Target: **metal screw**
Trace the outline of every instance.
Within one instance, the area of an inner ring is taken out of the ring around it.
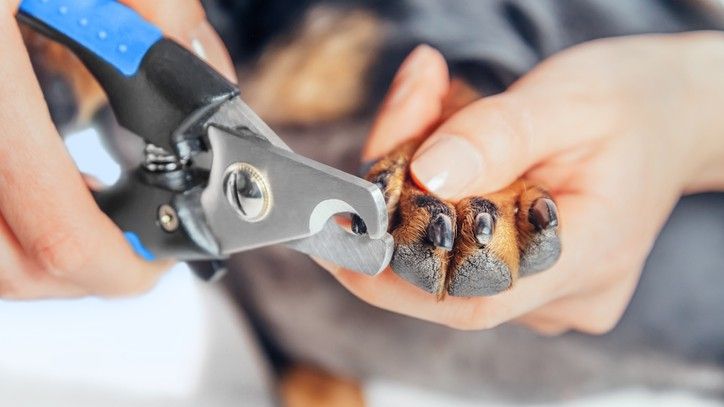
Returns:
[[[173,207],[167,204],[159,206],[157,217],[160,225],[163,230],[167,232],[173,232],[177,230],[179,225],[179,222],[177,214]]]
[[[267,213],[270,207],[271,201],[271,196],[269,192],[264,178],[258,170],[249,164],[243,163],[236,163],[231,165],[227,168],[224,182],[225,188],[225,194],[229,203],[236,211],[241,218],[249,222],[255,222],[261,220]]]

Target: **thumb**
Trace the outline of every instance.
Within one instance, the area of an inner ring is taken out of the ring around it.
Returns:
[[[428,45],[419,45],[405,60],[398,71],[373,125],[362,156],[363,161],[375,160],[403,142],[429,132],[438,122],[443,109],[444,99],[450,85],[447,63],[441,53]]]
[[[180,2],[176,0],[159,0],[155,1],[139,0],[121,0],[121,2],[134,9],[145,18],[159,27],[165,35],[177,41],[206,61],[232,82],[237,81],[234,67],[226,49],[218,35],[208,21],[200,2],[195,0]]]
[[[580,95],[539,83],[524,83],[501,94],[481,99],[459,111],[439,126],[429,139],[422,144],[416,153],[411,164],[411,173],[418,184],[444,199],[459,199],[469,195],[490,193],[506,187],[556,151],[561,151],[586,138],[585,134],[596,131],[592,128],[603,121],[595,106],[580,106]]]

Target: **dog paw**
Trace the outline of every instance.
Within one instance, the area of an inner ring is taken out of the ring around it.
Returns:
[[[409,175],[409,163],[419,142],[406,142],[374,164],[366,177],[383,191],[390,216],[389,228],[395,242],[395,249],[390,266],[399,276],[420,288],[442,298],[446,295],[467,297],[493,295],[511,288],[518,278],[533,274],[550,268],[560,256],[559,221],[557,207],[551,196],[542,188],[519,180],[501,191],[484,196],[469,197],[455,203],[442,200],[419,188]],[[365,226],[359,218],[354,218],[352,230],[358,233],[365,233]]]

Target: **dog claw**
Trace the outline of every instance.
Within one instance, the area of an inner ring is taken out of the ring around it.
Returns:
[[[401,145],[371,167],[366,178],[380,188],[384,194],[390,221],[389,230],[396,243],[390,266],[398,276],[427,292],[435,294],[440,301],[447,295],[464,297],[493,295],[511,288],[519,278],[550,268],[560,256],[561,247],[558,235],[559,219],[557,206],[544,189],[536,185],[531,185],[522,180],[492,194],[469,197],[456,202],[444,201],[420,188],[409,175],[409,162],[420,144],[415,140]],[[367,233],[366,224],[357,216],[352,216],[352,232],[359,234]]]
[[[559,225],[559,219],[556,205],[551,198],[543,196],[534,200],[530,206],[527,220],[534,229],[534,233],[530,234],[521,253],[519,272],[520,276],[528,276],[547,269],[551,267],[559,258],[561,251],[561,243],[557,233],[557,228]]]
[[[528,219],[531,224],[539,231],[557,227],[558,225],[558,219],[557,208],[554,202],[548,198],[538,198],[530,208]]]
[[[427,227],[427,237],[434,246],[447,250],[452,250],[455,238],[451,217],[442,213],[438,213]]]
[[[492,240],[495,224],[493,216],[489,213],[485,212],[481,212],[476,216],[475,221],[475,239],[481,246],[486,245]]]
[[[351,220],[351,228],[352,232],[358,235],[362,235],[366,233],[367,233],[367,229],[366,225],[362,219],[357,215],[353,213]]]

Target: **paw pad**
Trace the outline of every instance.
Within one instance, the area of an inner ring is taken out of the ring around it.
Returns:
[[[558,236],[559,218],[556,204],[544,189],[519,181],[496,193],[482,197],[469,197],[455,204],[440,199],[418,188],[410,178],[408,164],[417,146],[417,142],[409,142],[400,146],[373,165],[367,177],[383,191],[390,214],[390,230],[395,240],[395,251],[391,264],[392,269],[402,278],[422,289],[442,298],[446,295],[469,297],[494,295],[513,286],[518,278],[548,269],[557,261],[561,251],[560,240]],[[353,218],[352,227],[356,233],[365,233],[366,229],[359,218]]]

